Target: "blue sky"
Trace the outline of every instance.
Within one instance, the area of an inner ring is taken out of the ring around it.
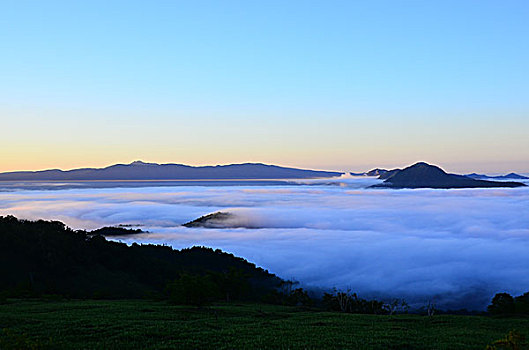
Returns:
[[[422,159],[455,171],[529,171],[529,67],[529,3],[525,1],[92,1],[88,2],[58,1],[5,1],[0,4],[0,117],[4,126],[0,140],[0,170],[6,170],[107,165],[141,159],[148,161],[206,164],[257,161],[286,165],[343,170],[360,170],[372,166],[402,166]]]

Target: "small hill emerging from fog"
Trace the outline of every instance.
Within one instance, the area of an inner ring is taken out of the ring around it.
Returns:
[[[517,187],[526,186],[522,183],[516,182],[503,182],[474,179],[461,175],[449,174],[440,168],[423,162],[419,162],[402,170],[394,170],[392,174],[381,184],[370,186],[373,188],[434,188],[439,189],[462,188],[485,188],[508,187]]]
[[[341,176],[342,172],[320,171],[283,167],[258,163],[251,163],[196,167],[179,164],[167,164],[147,163],[138,161],[128,164],[118,164],[103,168],[87,168],[64,171],[58,169],[39,171],[32,171],[10,172],[0,174],[0,181],[95,181],[108,180],[112,181],[125,180],[214,180],[239,179],[290,179],[325,178]]]
[[[186,223],[181,226],[192,228],[199,228],[197,227],[206,228],[245,228],[252,229],[263,228],[251,222],[248,218],[228,212],[216,212],[199,217],[192,221]]]
[[[130,235],[146,233],[146,232],[140,229],[134,229],[122,227],[117,226],[119,227],[104,227],[94,230],[87,232],[90,236],[91,235],[112,236],[126,236]]]
[[[193,228],[193,227],[216,228],[227,228],[226,223],[234,217],[234,215],[230,213],[226,212],[217,212],[209,214],[200,217],[192,221],[186,223],[181,226]]]

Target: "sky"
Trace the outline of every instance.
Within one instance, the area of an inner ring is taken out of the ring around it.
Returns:
[[[55,168],[98,167],[138,160],[196,165],[257,162],[318,169],[362,171],[375,167],[402,167],[418,161],[432,162],[452,172],[529,172],[529,6],[528,1],[197,1],[3,1],[0,5],[0,171]]]

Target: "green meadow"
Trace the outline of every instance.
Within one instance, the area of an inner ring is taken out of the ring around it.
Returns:
[[[123,349],[127,348],[152,349],[327,349],[485,349],[487,345],[504,337],[510,330],[517,330],[521,336],[529,337],[529,318],[500,318],[482,316],[435,315],[431,317],[412,314],[390,315],[364,315],[322,311],[304,308],[255,304],[217,304],[203,308],[175,306],[163,301],[131,300],[21,300],[7,299],[0,307],[0,349]],[[522,348],[527,345],[522,341],[518,345]]]

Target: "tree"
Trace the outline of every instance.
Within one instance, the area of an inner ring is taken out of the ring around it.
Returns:
[[[427,305],[426,309],[427,313],[428,316],[433,317],[433,316],[437,310],[435,307],[435,304],[430,300]]]
[[[515,297],[514,301],[515,311],[516,314],[525,314],[525,315],[529,314],[529,292],[527,292],[520,296],[516,297]]]
[[[230,267],[228,271],[225,271],[214,276],[219,286],[221,292],[225,297],[227,302],[233,299],[240,299],[244,294],[248,292],[250,288],[250,284],[248,280],[250,276],[242,270],[232,267]]]
[[[514,314],[515,310],[514,298],[510,294],[506,293],[498,293],[493,297],[491,304],[487,307],[488,311],[492,314]]]
[[[286,296],[286,303],[290,305],[301,306],[311,306],[313,305],[313,301],[310,297],[306,291],[301,288],[298,288],[292,291],[291,291],[290,295]]]
[[[409,308],[409,306],[405,300],[403,299],[393,299],[393,300],[383,305],[383,309],[390,315],[392,315],[397,312],[407,312]]]
[[[298,281],[290,280],[284,280],[283,282],[282,280],[279,286],[281,289],[281,293],[285,295],[290,295],[295,285],[299,285],[299,283]]]
[[[336,295],[335,295],[338,302],[339,307],[342,312],[346,312],[350,309],[350,305],[352,300],[357,298],[356,294],[350,295],[350,289],[349,289],[345,292],[337,292],[335,291]]]

